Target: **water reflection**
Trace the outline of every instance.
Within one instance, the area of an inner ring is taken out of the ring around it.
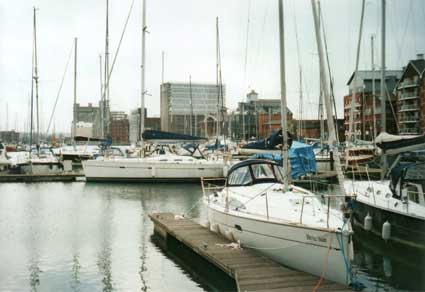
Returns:
[[[97,265],[102,276],[102,285],[103,283],[102,291],[107,292],[113,291],[113,285],[111,268],[112,264],[111,257],[112,252],[111,245],[111,227],[113,219],[113,209],[111,206],[111,197],[108,193],[105,200],[102,200],[103,206],[101,206],[100,221],[100,228],[102,235],[101,245],[101,249],[98,255]]]

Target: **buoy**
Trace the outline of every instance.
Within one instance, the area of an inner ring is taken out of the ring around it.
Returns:
[[[383,224],[382,229],[382,238],[386,241],[388,241],[390,239],[391,235],[391,224],[387,221]]]
[[[372,229],[372,218],[369,213],[368,213],[366,217],[364,219],[364,230],[369,231]]]

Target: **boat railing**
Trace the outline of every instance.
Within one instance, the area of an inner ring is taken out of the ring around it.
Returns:
[[[201,185],[204,197],[206,197],[209,205],[210,201],[210,195],[208,195],[212,192],[217,192],[223,190],[225,186],[225,180],[223,180],[216,178],[203,178],[202,176],[201,181]],[[216,182],[221,182],[219,181],[223,182],[223,185],[220,185]]]
[[[326,213],[327,218],[326,223],[328,230],[329,228],[329,224],[331,208],[331,199],[340,198],[346,199],[347,197],[354,198],[354,196],[340,195],[322,195],[319,197],[325,200],[326,200],[326,204],[327,208]],[[301,210],[300,218],[299,223],[302,224],[303,224],[304,207],[306,203],[306,198],[318,198],[318,196],[314,195],[306,195],[302,197]]]

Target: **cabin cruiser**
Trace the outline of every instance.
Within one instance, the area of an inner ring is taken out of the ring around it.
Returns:
[[[208,207],[208,216],[210,229],[220,233],[232,240],[239,241],[242,246],[251,248],[287,266],[297,269],[341,283],[350,283],[350,262],[353,256],[352,230],[349,220],[340,212],[329,207],[331,196],[317,196],[306,190],[292,185],[284,186],[283,169],[275,162],[265,160],[251,159],[233,165],[228,172],[225,186],[221,188],[211,186],[206,179],[202,180],[205,202]],[[323,269],[326,264],[327,269]]]

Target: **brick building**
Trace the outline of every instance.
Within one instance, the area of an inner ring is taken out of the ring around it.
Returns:
[[[238,108],[229,118],[232,137],[236,140],[248,139],[253,137],[256,138],[264,138],[269,136],[274,130],[281,128],[281,99],[259,99],[257,94],[253,89],[247,96],[246,102],[238,102]],[[287,107],[287,113],[288,129],[290,132],[294,132],[294,127],[292,122],[293,118],[292,112]]]
[[[418,54],[416,60],[411,60],[405,68],[399,81],[396,86],[395,92],[397,96],[397,107],[398,111],[397,115],[399,126],[399,134],[403,135],[406,134],[421,134],[425,133],[425,62],[423,54]]]
[[[380,91],[381,71],[358,70],[357,85],[354,84],[354,72],[351,76],[347,84],[349,87],[349,93],[344,98],[344,114],[345,136],[348,136],[349,126],[349,117],[351,108],[352,92],[355,86],[357,87],[355,99],[354,126],[354,134],[357,139],[368,140],[372,140],[374,133],[374,118],[376,122],[376,133],[379,134],[381,127],[381,95]],[[396,97],[393,91],[402,74],[402,70],[386,70],[386,77],[387,98],[386,107],[386,129],[388,133],[397,134],[396,117]],[[375,110],[373,107],[373,101],[375,98]],[[373,94],[373,87],[375,87],[375,94]]]
[[[123,112],[111,112],[110,130],[113,143],[114,144],[126,145],[129,144],[129,120],[127,114]]]

